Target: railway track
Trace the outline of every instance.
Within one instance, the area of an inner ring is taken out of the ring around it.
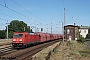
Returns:
[[[9,45],[12,43],[8,43],[6,44],[0,44],[0,46]]]
[[[11,45],[11,42],[7,41],[8,42],[0,41],[0,49],[5,47]]]
[[[7,59],[20,60],[31,60],[33,55],[40,51],[44,48],[49,46],[58,41],[57,39],[56,41],[52,41],[47,43],[45,43],[35,46],[24,49],[17,51],[10,53],[12,54],[2,55],[0,58],[1,59],[3,60],[4,59],[8,60]]]
[[[7,46],[3,48],[0,48],[0,56],[2,56],[13,52],[18,51],[13,49],[12,48],[11,44],[10,46]]]
[[[4,45],[0,46],[0,49],[9,48],[7,47],[11,46],[11,44],[7,45]]]

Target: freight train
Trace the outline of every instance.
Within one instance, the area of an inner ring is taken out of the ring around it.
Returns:
[[[14,34],[12,40],[12,47],[15,47],[13,48],[18,47],[26,47],[31,44],[41,43],[44,42],[58,39],[62,39],[62,35],[58,34],[54,34],[44,33],[39,32],[35,33],[31,33],[23,32],[14,32]]]

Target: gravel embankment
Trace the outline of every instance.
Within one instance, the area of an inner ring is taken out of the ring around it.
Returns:
[[[55,47],[61,43],[59,42],[58,42],[54,44],[46,48],[45,48],[41,51],[34,55],[32,60],[46,60],[47,56],[48,58],[48,53],[49,53],[54,50]]]

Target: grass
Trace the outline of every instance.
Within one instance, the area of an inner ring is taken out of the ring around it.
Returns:
[[[86,47],[87,45],[86,44],[82,44],[75,41],[71,41],[70,44],[70,46],[71,50],[70,55],[75,55],[79,54],[84,57],[88,57],[90,53],[90,49],[89,51]]]
[[[89,59],[88,60],[90,59],[90,48],[89,50],[90,46],[88,49],[87,44],[78,43],[77,41],[70,41],[69,45],[67,47],[67,42],[64,42],[64,45],[61,45],[57,47],[57,48],[52,51],[51,50],[51,55],[49,60],[85,60]],[[44,51],[44,55],[43,53],[39,58],[36,59],[39,60],[40,60],[40,57],[44,56],[45,52]],[[44,60],[43,58],[42,60]],[[83,59],[83,58],[84,58],[85,59]],[[87,58],[88,59],[86,59],[86,58]]]
[[[79,51],[80,55],[84,57],[88,57],[88,54],[86,50],[86,52],[84,51]]]

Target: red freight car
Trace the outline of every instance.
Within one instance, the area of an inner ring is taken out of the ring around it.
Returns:
[[[46,37],[46,41],[49,41],[50,39],[50,34],[48,33],[44,33]]]
[[[54,38],[53,34],[50,34],[50,40],[53,40]]]
[[[59,39],[63,39],[63,35],[59,35]]]
[[[35,44],[38,43],[52,40],[62,38],[62,36],[58,34],[54,34],[44,33],[39,32],[35,33],[31,33],[21,32],[14,32],[14,34],[12,40],[12,46],[15,47],[23,47],[27,46],[31,44]]]
[[[40,42],[42,42],[46,41],[46,35],[44,33],[38,32],[35,34],[39,35]]]
[[[12,42],[12,46],[16,47],[27,46],[28,44],[35,43],[40,41],[39,38],[39,36],[35,34],[31,34],[24,32],[15,32],[13,36]]]

